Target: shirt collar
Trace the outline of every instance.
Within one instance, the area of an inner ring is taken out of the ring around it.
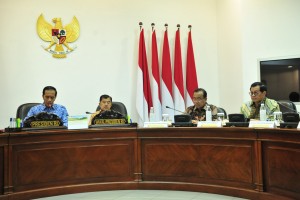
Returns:
[[[41,105],[43,106],[43,110],[49,109],[50,110],[54,110],[58,107],[56,106],[58,105],[54,104],[50,107],[46,107],[44,103]]]
[[[206,108],[208,104],[206,103],[202,108],[198,108],[194,105],[193,111],[200,110],[198,111],[205,110],[206,110]]]
[[[265,104],[267,98],[265,97],[260,103],[260,104],[264,103]],[[255,104],[252,100],[250,106],[253,107],[255,107]]]

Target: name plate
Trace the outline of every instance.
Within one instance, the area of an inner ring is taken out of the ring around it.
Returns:
[[[50,121],[46,120],[48,121],[34,121],[30,122],[30,127],[32,128],[43,127],[47,127],[60,126],[60,121],[58,120],[50,120],[52,121],[48,120]]]
[[[144,122],[144,128],[167,128],[169,123],[167,122]]]
[[[222,122],[220,121],[199,121],[197,125],[197,127],[210,127],[208,128],[222,127]]]
[[[109,124],[125,124],[126,122],[126,120],[124,119],[95,119],[94,121],[94,125],[98,125]]]
[[[276,126],[275,122],[273,121],[250,121],[249,126],[249,128],[275,128]]]

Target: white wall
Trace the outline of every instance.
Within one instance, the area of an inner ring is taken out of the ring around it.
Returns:
[[[74,1],[70,0],[60,1],[20,0],[2,0],[0,6],[1,41],[0,46],[0,89],[1,93],[0,110],[0,128],[5,128],[8,124],[9,117],[15,116],[17,106],[25,102],[42,102],[42,88],[47,85],[54,85],[58,90],[57,103],[65,105],[68,109],[70,115],[93,111],[97,105],[99,96],[104,93],[111,94],[114,100],[124,102],[132,118],[136,119],[135,101],[137,53],[139,30],[138,22],[142,21],[145,27],[147,44],[149,46],[152,22],[156,23],[157,35],[161,54],[161,45],[164,28],[164,23],[168,23],[171,53],[172,57],[176,24],[181,24],[181,37],[183,61],[185,65],[187,32],[189,23],[193,25],[192,33],[199,86],[207,89],[209,102],[224,107],[228,113],[239,112],[239,107],[243,101],[249,100],[248,92],[250,84],[255,81],[259,80],[258,60],[279,57],[287,57],[300,54],[300,28],[299,24],[300,14],[299,10],[300,1],[296,0],[147,0],[113,0],[109,1],[97,0]],[[74,44],[79,47],[65,59],[55,59],[40,47],[47,44],[40,39],[36,32],[36,20],[42,12],[48,21],[55,17],[61,17],[64,24],[68,24],[74,15],[78,18],[81,28],[81,34],[78,40]]]
[[[300,48],[300,42],[299,38],[300,32],[299,20],[300,16],[299,10],[300,6],[300,1],[296,0],[217,0],[217,7],[218,45],[218,60],[219,84],[220,106],[224,107],[228,113],[239,112],[241,102],[250,100],[248,93],[251,82],[260,81],[260,76],[259,61],[271,59],[293,58],[299,56]]]
[[[228,113],[238,113],[242,100],[243,89],[242,86],[243,82],[242,71],[242,28],[241,5],[240,0],[219,0],[217,9],[218,17],[218,22],[217,20],[218,28],[218,67],[219,77],[218,75],[219,85],[220,102],[219,106],[224,108]]]
[[[242,16],[243,22],[242,37],[242,56],[243,64],[242,62],[243,74],[241,75],[243,78],[243,85],[244,91],[249,91],[250,84],[260,78],[258,63],[259,60],[264,60],[277,58],[282,59],[280,58],[298,57],[294,55],[299,55],[300,49],[300,39],[299,41],[300,29],[299,22],[300,14],[299,10],[300,6],[300,0],[248,0],[246,1],[242,1]],[[244,95],[244,99],[249,99],[249,95],[245,92]]]
[[[0,89],[1,93],[0,116],[0,129],[8,126],[10,117],[15,116],[16,109],[21,104],[27,102],[42,102],[42,90],[45,85],[54,85],[58,91],[56,102],[66,106],[70,115],[81,114],[87,111],[94,111],[97,105],[99,96],[104,93],[110,94],[115,101],[122,101],[127,107],[132,119],[136,120],[135,99],[137,58],[139,31],[138,24],[141,20],[144,24],[146,41],[150,41],[151,23],[156,23],[158,45],[160,49],[165,23],[169,23],[169,36],[171,53],[173,57],[173,50],[176,25],[181,24],[181,37],[183,61],[185,66],[187,32],[189,24],[193,25],[192,31],[195,57],[198,74],[199,84],[208,90],[211,103],[219,104],[218,83],[218,76],[208,77],[207,74],[217,74],[217,46],[216,1],[208,0],[153,0],[149,1],[131,0],[94,0],[76,1],[72,0],[52,1],[28,0],[24,1],[14,0],[2,0],[0,6],[0,19],[1,29],[0,36],[3,40],[0,44]],[[77,45],[77,49],[68,55],[67,59],[56,59],[42,49],[41,45],[47,46],[47,44],[39,38],[36,32],[36,22],[38,17],[43,12],[45,19],[51,23],[53,17],[61,17],[64,25],[68,24],[75,15],[79,21],[81,30],[79,39],[73,45]]]

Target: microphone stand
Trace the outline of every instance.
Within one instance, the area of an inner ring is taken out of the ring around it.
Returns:
[[[280,102],[277,101],[277,103],[290,111],[300,114],[300,112],[299,112],[296,110],[292,109],[289,107]]]
[[[174,108],[172,108],[168,106],[166,106],[166,108],[179,112],[183,114],[187,114],[186,113],[178,110]]]

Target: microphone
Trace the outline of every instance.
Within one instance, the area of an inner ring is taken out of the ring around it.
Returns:
[[[278,101],[277,102],[277,103],[290,111],[293,112],[300,114],[300,112],[299,112],[296,110],[289,107]],[[282,112],[282,111],[281,110],[281,112]]]
[[[86,114],[92,114],[94,113],[90,112],[86,111]]]
[[[183,114],[187,114],[186,113],[178,110],[174,108],[172,108],[168,106],[166,106],[166,108],[179,112]]]

